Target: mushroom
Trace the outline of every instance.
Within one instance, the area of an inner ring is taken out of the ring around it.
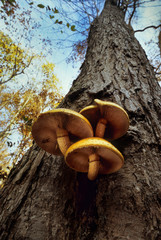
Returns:
[[[71,144],[71,141],[75,141],[83,138],[92,137],[93,135],[93,130],[91,125],[87,119],[85,117],[78,113],[72,110],[61,108],[63,109],[55,109],[55,110],[40,114],[38,118],[33,125],[32,130],[32,135],[38,145],[39,146],[46,151],[52,154],[61,155],[61,153],[64,155],[66,151]]]
[[[89,138],[83,139],[77,142],[70,146],[66,152],[65,156],[65,160],[68,166],[73,169],[80,172],[88,172],[88,179],[93,180],[97,177],[98,173],[101,174],[107,174],[112,173],[119,170],[122,166],[124,162],[124,158],[120,152],[109,142],[101,138],[95,137],[91,137],[93,138]]]
[[[118,138],[124,135],[127,131],[129,127],[129,119],[128,115],[124,109],[118,105],[114,103],[105,101],[102,101],[98,99],[94,100],[97,105],[94,105],[88,106],[81,110],[80,113],[88,119],[93,127],[95,131],[95,136],[98,137],[102,138],[104,137],[110,139],[108,140],[113,140]]]

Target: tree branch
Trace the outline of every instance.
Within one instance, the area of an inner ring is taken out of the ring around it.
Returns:
[[[136,10],[136,4],[137,0],[134,0],[133,5],[133,10],[129,18],[128,25],[132,26],[131,25],[131,21]]]
[[[30,59],[29,63],[19,72],[14,71],[10,77],[6,80],[4,81],[0,81],[0,85],[4,84],[10,81],[11,79],[12,81],[12,78],[21,74],[25,72],[23,71],[28,67],[30,66],[31,62],[34,57],[33,55]],[[15,69],[15,66],[14,67]]]
[[[157,25],[159,26],[153,26],[155,25],[148,26],[143,29],[134,31],[134,33],[138,32],[142,32],[150,28],[152,28],[156,29],[160,27],[161,27],[161,24]]]
[[[117,5],[117,0],[106,0],[105,4],[110,4],[118,6]]]

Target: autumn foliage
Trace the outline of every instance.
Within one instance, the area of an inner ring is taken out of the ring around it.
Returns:
[[[60,87],[58,87],[58,80],[54,73],[54,64],[47,61],[41,56],[30,54],[29,51],[25,50],[20,46],[16,45],[8,36],[1,32],[0,33],[0,56],[1,54],[0,69],[0,143],[1,141],[0,150],[0,180],[5,179],[12,166],[17,163],[17,162],[24,153],[32,144],[31,127],[33,122],[42,111],[55,108],[62,98],[60,91]]]

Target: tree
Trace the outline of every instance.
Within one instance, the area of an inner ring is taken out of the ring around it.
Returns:
[[[32,54],[30,57],[29,53],[25,52],[20,46],[16,45],[8,35],[5,35],[1,30],[0,32],[0,40],[1,38],[0,45],[0,54],[1,58],[0,67],[0,85],[1,85],[8,82],[12,80],[17,76],[21,74],[24,74],[25,69],[29,67],[34,57]]]
[[[124,16],[121,9],[114,4],[117,1],[107,0],[100,16],[96,18],[91,26],[88,41],[88,47],[85,60],[82,65],[80,74],[73,84],[69,92],[61,103],[60,107],[70,108],[78,111],[92,103],[95,98],[113,101],[119,104],[127,110],[130,118],[130,127],[128,133],[123,137],[113,142],[125,156],[125,165],[119,172],[106,176],[100,176],[94,181],[89,181],[85,173],[77,173],[67,167],[64,162],[62,157],[53,156],[46,153],[34,144],[11,173],[1,193],[1,210],[0,239],[79,239],[83,240],[92,239],[134,239],[159,240],[161,229],[161,216],[160,212],[161,196],[160,190],[161,176],[161,165],[159,157],[160,129],[159,117],[160,111],[160,89],[153,70],[147,59],[145,53],[129,28],[124,21]]]
[[[11,38],[0,31],[1,40],[0,45],[1,64],[0,75],[0,117],[1,115],[0,124],[0,140],[1,144],[0,149],[0,180],[6,178],[7,174],[9,170],[32,144],[31,129],[32,124],[40,113],[45,110],[56,107],[62,98],[58,84],[58,80],[54,73],[55,65],[45,60],[42,56],[34,55],[16,45]]]

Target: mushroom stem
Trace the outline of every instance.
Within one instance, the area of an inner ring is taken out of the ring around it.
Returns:
[[[69,138],[68,133],[65,129],[61,129],[59,128],[56,133],[57,135],[57,140],[60,150],[63,154],[64,156],[66,152],[69,147],[70,147],[71,143]]]
[[[98,174],[100,162],[100,159],[98,155],[94,153],[95,154],[91,154],[89,157],[89,164],[88,175],[88,179],[91,180],[95,180]]]
[[[97,124],[95,132],[95,136],[98,137],[103,138],[104,136],[105,131],[107,122],[107,120],[103,118],[101,118]]]

